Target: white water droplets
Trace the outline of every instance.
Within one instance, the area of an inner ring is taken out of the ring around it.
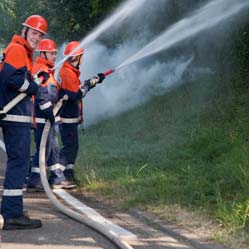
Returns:
[[[185,18],[179,21],[173,25],[136,53],[132,56],[119,65],[116,69],[117,70],[134,62],[142,59],[163,50],[166,50],[180,42],[216,25],[228,18],[238,13],[243,9],[249,6],[249,1],[241,0],[213,0],[198,10],[194,12],[191,16]]]

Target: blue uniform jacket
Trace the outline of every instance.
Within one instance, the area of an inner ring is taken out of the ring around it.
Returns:
[[[31,75],[33,54],[33,50],[24,38],[18,35],[14,35],[10,43],[4,51],[4,59],[1,72],[0,73],[0,107],[2,108],[14,98],[21,93],[25,93],[28,95],[8,112],[6,118],[0,120],[0,125],[17,126],[30,126],[32,121],[32,105],[31,96],[36,94],[38,90],[38,86],[32,79]]]
[[[80,115],[81,101],[83,96],[81,91],[80,90],[80,81],[79,79],[80,73],[79,69],[76,68],[67,62],[64,62],[64,63],[59,73],[59,78],[58,80],[60,84],[59,97],[61,97],[66,94],[67,94],[69,98],[63,105],[60,112],[61,122],[62,123],[79,123],[81,119]]]
[[[40,57],[37,57],[33,67],[32,73],[34,74],[38,72],[39,71],[41,71],[49,73],[49,77],[47,81],[44,83],[42,83],[37,94],[35,98],[35,111],[34,109],[35,121],[37,125],[43,124],[41,125],[45,125],[45,120],[52,116],[53,114],[53,107],[57,100],[57,92],[58,86],[53,73],[51,70],[52,69],[54,65],[50,62],[47,60]]]

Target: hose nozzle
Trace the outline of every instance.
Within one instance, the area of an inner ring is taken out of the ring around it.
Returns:
[[[106,76],[107,76],[111,74],[115,71],[115,69],[111,69],[103,73],[105,77]]]

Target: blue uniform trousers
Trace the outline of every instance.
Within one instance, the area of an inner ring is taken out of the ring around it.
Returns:
[[[3,126],[2,128],[7,155],[8,159],[5,174],[4,187],[1,206],[1,210],[2,216],[6,219],[18,217],[22,215],[23,211],[23,187],[27,173],[29,168],[30,160],[30,127],[20,126]]]
[[[50,130],[47,141],[46,148],[46,161],[48,169],[50,172],[49,181],[51,184],[55,184],[59,183],[65,179],[63,172],[59,163],[59,154],[58,143],[56,133],[54,125]],[[33,158],[32,163],[31,173],[28,182],[28,186],[33,186],[42,184],[41,183],[40,174],[39,163],[39,159],[40,143],[43,131],[44,125],[42,125],[38,124],[35,133],[36,151]]]
[[[62,147],[59,154],[60,162],[61,165],[65,166],[65,170],[64,172],[65,178],[69,180],[74,178],[74,172],[73,168],[75,163],[78,152],[78,123],[68,124],[63,123],[59,125],[60,135],[61,135]]]

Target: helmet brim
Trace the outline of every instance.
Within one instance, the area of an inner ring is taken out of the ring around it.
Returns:
[[[31,26],[24,23],[22,23],[22,25],[31,29],[38,31],[43,34],[46,35],[47,33],[39,29],[37,29]]]

